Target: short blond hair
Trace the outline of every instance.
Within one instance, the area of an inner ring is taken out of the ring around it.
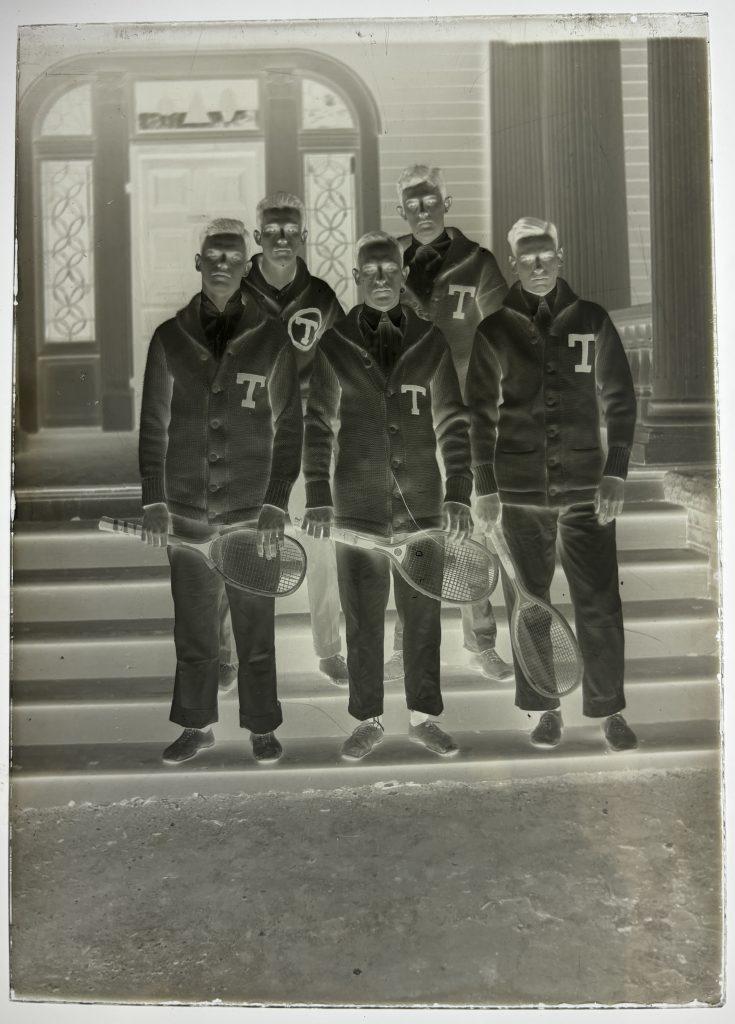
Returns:
[[[530,237],[549,236],[552,240],[554,245],[558,249],[558,234],[556,226],[550,221],[532,217],[522,217],[515,222],[508,233],[507,237],[513,256],[516,256],[518,241]]]
[[[296,195],[285,191],[279,191],[266,196],[258,202],[256,209],[256,219],[259,228],[262,228],[264,212],[268,210],[295,209],[299,212],[302,230],[305,224],[306,212],[305,205],[302,199]]]
[[[426,183],[439,191],[443,200],[447,198],[448,191],[442,169],[438,167],[430,167],[425,164],[415,164],[405,167],[398,178],[397,187],[398,199],[402,204],[403,192],[408,188],[419,184]]]
[[[249,234],[242,221],[230,218],[216,218],[209,221],[202,229],[200,234],[199,244],[200,250],[208,237],[219,234],[228,234],[239,235],[243,239],[246,255],[248,254],[249,238]]]
[[[388,233],[381,230],[375,230],[363,234],[358,240],[355,247],[355,259],[356,265],[359,265],[359,258],[361,250],[368,245],[375,243],[387,243],[394,247],[396,251],[398,261],[402,266],[403,260],[403,253],[400,244],[396,238]]]

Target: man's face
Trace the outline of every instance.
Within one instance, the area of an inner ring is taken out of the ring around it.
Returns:
[[[430,243],[440,236],[444,230],[445,215],[451,205],[452,199],[450,195],[443,199],[438,188],[425,181],[404,189],[402,197],[402,204],[397,207],[399,213],[408,224],[413,235],[420,244]]]
[[[353,270],[353,276],[358,286],[362,288],[363,300],[366,305],[381,311],[388,311],[399,302],[402,287],[409,270],[404,268],[396,247],[387,242],[379,241],[362,246],[358,259],[358,267]]]
[[[246,251],[244,238],[236,234],[223,233],[207,236],[202,244],[200,253],[195,255],[195,266],[202,276],[203,287],[208,293],[221,296],[229,296],[239,288],[246,262]]]
[[[510,258],[511,265],[516,272],[523,288],[534,295],[543,296],[552,291],[556,283],[563,261],[563,250],[557,248],[550,235],[540,235],[521,239],[516,243],[516,255]]]
[[[283,208],[263,211],[261,230],[254,232],[255,242],[261,246],[265,260],[284,268],[294,263],[301,252],[308,233],[303,229],[300,212],[296,209]]]

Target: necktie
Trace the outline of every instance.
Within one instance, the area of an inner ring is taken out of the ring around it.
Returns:
[[[536,314],[534,318],[534,322],[542,336],[547,336],[552,320],[552,316],[546,298],[542,297],[539,302]]]
[[[393,325],[387,313],[383,312],[378,323],[379,361],[382,367],[387,373],[391,372],[397,360],[397,344],[400,339],[400,330]]]
[[[417,295],[424,297],[431,293],[436,273],[442,261],[442,256],[429,244],[418,246],[411,264],[410,277],[411,288]]]

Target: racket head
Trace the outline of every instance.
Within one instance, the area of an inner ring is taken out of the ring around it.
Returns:
[[[406,543],[398,564],[399,570],[408,583],[426,595],[449,604],[458,605],[472,604],[489,597],[497,585],[499,577],[499,563],[497,557],[482,545],[472,540],[456,541],[439,529],[424,532]]]
[[[568,695],[581,684],[583,675],[583,662],[575,635],[563,615],[550,605],[537,599],[519,593],[512,612],[510,625],[512,645],[521,668],[528,683],[536,692],[545,697],[558,698]]]
[[[304,580],[306,569],[306,556],[303,546],[293,537],[285,536],[279,551],[273,559],[267,559],[257,553],[258,533],[250,528],[224,532],[213,539],[209,551],[209,558],[227,582],[236,587],[261,596],[284,597],[295,592]]]

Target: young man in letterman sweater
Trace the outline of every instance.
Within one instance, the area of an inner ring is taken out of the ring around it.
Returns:
[[[240,221],[219,219],[207,226],[194,264],[202,276],[202,289],[182,311],[156,329],[148,353],[141,406],[139,456],[144,508],[144,539],[154,546],[165,546],[172,515],[177,517],[177,531],[201,538],[220,525],[246,522],[258,527],[264,557],[273,557],[282,536],[289,495],[300,468],[303,421],[293,348],[283,326],[273,319],[265,322],[254,300],[243,301],[240,284],[246,258],[246,231]],[[227,586],[195,551],[168,547],[175,615],[174,634],[177,662],[170,720],[183,727],[183,733],[162,753],[165,763],[180,763],[215,742],[210,725],[218,720],[217,701],[220,664],[220,614],[224,594],[229,603],[239,660],[238,685],[241,726],[250,730],[254,757],[263,763],[277,760],[283,751],[273,732],[283,720],[277,695],[274,641],[274,600]]]
[[[387,537],[405,536],[420,528],[443,526],[456,537],[465,538],[473,529],[469,506],[471,483],[468,419],[448,346],[440,331],[399,303],[407,272],[397,240],[382,232],[371,232],[357,242],[355,280],[362,289],[363,301],[322,337],[314,360],[305,423],[304,471],[307,491],[306,530],[314,537],[329,537],[331,523]],[[349,675],[349,711],[360,723],[342,747],[342,757],[355,760],[366,756],[382,739],[384,622],[389,590],[389,562],[382,553],[337,544],[339,591],[345,616]],[[421,595],[393,572],[396,603],[404,623],[406,701],[410,713],[409,738],[444,756],[456,754],[458,746],[432,719],[443,711],[439,674],[441,602]],[[331,462],[338,422],[339,444],[332,486]],[[446,473],[445,495],[436,455],[439,446]]]
[[[256,302],[265,317],[274,317],[285,325],[294,349],[301,385],[302,404],[305,409],[309,378],[316,344],[323,334],[344,312],[332,288],[324,281],[311,275],[301,256],[307,236],[304,205],[300,197],[284,192],[279,192],[261,199],[257,207],[258,228],[253,236],[263,251],[254,255],[242,281],[243,294]],[[310,607],[313,642],[321,672],[337,685],[347,685],[347,666],[341,653],[340,612],[334,543],[308,543],[307,587]]]
[[[445,226],[445,217],[452,204],[441,169],[413,164],[403,170],[397,184],[399,213],[411,228],[411,233],[399,238],[408,275],[403,303],[439,327],[448,343],[463,394],[474,333],[482,319],[500,307],[508,287],[492,253],[472,241],[456,228]],[[474,665],[487,677],[494,680],[510,679],[513,673],[512,666],[503,661],[496,650],[497,627],[491,603],[487,599],[473,606],[461,609],[464,645]],[[394,652],[386,667],[386,679],[400,678],[403,674],[402,627],[399,616],[394,637]]]
[[[562,565],[568,580],[584,667],[582,708],[586,716],[604,719],[604,734],[611,750],[635,748],[636,736],[624,719],[624,638],[616,553],[615,518],[623,509],[624,487],[636,419],[636,402],[630,369],[622,343],[607,313],[599,305],[578,298],[559,275],[563,258],[554,224],[524,217],[510,229],[511,264],[520,278],[505,297],[503,308],[483,321],[476,334],[467,378],[478,517],[487,528],[495,523],[502,509],[502,528],[523,585],[531,592],[547,600],[555,569],[555,542],[559,532]],[[562,722],[558,700],[544,698],[531,689],[516,662],[516,706],[541,715],[531,735],[533,744],[550,747],[561,741]],[[607,455],[604,459],[600,439],[598,394],[607,430]],[[506,604],[511,611],[513,595],[506,585]]]

